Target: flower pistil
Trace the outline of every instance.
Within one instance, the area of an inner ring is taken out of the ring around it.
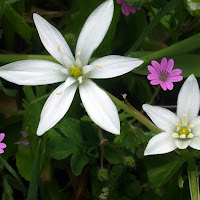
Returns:
[[[183,114],[182,123],[183,124],[177,123],[174,125],[177,127],[176,132],[172,134],[172,137],[176,139],[178,138],[181,139],[188,139],[193,138],[194,135],[192,133],[192,128],[195,126],[191,124],[192,125],[188,125],[188,118],[187,114]]]

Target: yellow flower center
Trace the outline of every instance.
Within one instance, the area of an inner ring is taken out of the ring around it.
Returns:
[[[181,127],[179,131],[178,132],[179,135],[182,136],[180,135],[185,135],[187,137],[189,134],[190,133],[187,127]]]
[[[81,76],[82,76],[82,68],[77,66],[71,66],[70,68],[70,72],[71,76],[75,77],[76,78],[77,78]]]

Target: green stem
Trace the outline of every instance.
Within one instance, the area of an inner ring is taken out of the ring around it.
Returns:
[[[155,16],[151,23],[146,27],[140,36],[137,40],[132,46],[126,54],[127,55],[131,52],[135,51],[141,44],[144,40],[145,38],[154,28],[160,21],[163,17],[173,9],[177,6],[176,5],[181,1],[179,0],[173,0],[171,1],[163,8],[161,10],[157,15],[158,16]]]
[[[198,173],[198,169],[194,158],[192,154],[186,149],[184,150],[177,151],[181,154],[181,156],[187,161],[188,165],[187,168],[189,183],[190,190],[191,200],[199,200],[199,186]]]
[[[160,90],[160,86],[157,86],[155,91],[153,95],[148,104],[152,105],[154,103],[155,99],[157,96]]]
[[[190,190],[191,200],[199,200],[199,185],[198,170],[197,165],[195,169],[190,169],[188,166],[187,172],[188,170],[188,174],[189,184]]]
[[[133,117],[143,124],[145,126],[150,130],[156,133],[160,133],[162,131],[157,127],[147,118],[137,110],[131,106],[127,106],[124,102],[119,100],[119,99],[115,97],[111,94],[106,91],[109,96],[116,105],[128,113]]]

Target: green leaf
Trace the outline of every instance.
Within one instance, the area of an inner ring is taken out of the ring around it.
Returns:
[[[66,137],[62,137],[58,132],[53,129],[51,129],[48,133],[48,138],[46,146],[46,150],[47,154],[51,157],[59,160],[62,159],[66,158],[71,154],[77,151],[77,147],[67,138]]]
[[[29,44],[31,43],[32,31],[31,27],[30,27],[22,17],[8,4],[7,4],[5,8],[5,10],[4,15],[8,22],[10,26],[10,29],[18,34]]]
[[[38,144],[37,150],[36,153],[34,160],[32,171],[31,181],[30,182],[29,186],[28,195],[26,200],[36,200],[37,198],[37,194],[39,178],[40,160],[40,155],[41,151],[40,153],[41,147],[41,139]]]
[[[74,144],[78,146],[79,145],[83,142],[81,130],[80,126],[80,122],[77,120],[73,118],[64,118],[57,126],[65,136],[71,140]]]
[[[3,180],[4,194],[6,197],[5,199],[8,200],[14,200],[13,195],[13,190],[9,184],[6,176],[3,176]]]
[[[22,188],[23,191],[25,191],[24,188],[24,186],[21,179],[17,173],[15,171],[6,161],[7,160],[4,160],[0,155],[0,161],[3,166],[15,177],[19,184]]]
[[[0,90],[1,90],[8,96],[12,97],[16,97],[17,93],[17,90],[13,89],[8,89],[4,87],[1,81],[0,82]]]
[[[128,149],[133,153],[135,152],[136,144],[137,144],[137,140],[134,133],[133,132],[130,128],[126,126],[125,128],[124,124],[121,128],[122,128],[122,130],[120,134],[121,135],[116,136],[114,142],[119,145],[126,148],[127,149]]]
[[[120,156],[118,152],[114,151],[111,147],[106,145],[105,147],[104,145],[104,158],[109,162],[113,164],[121,164],[123,161],[122,157]]]
[[[22,146],[19,146],[19,149],[17,153],[16,154],[16,163],[18,171],[23,178],[28,181],[30,181],[31,177],[31,172],[30,168],[31,169],[33,165],[33,155],[30,150],[30,148],[26,148]]]
[[[81,151],[76,151],[72,156],[71,161],[71,165],[72,171],[74,175],[79,176],[81,173],[83,168],[89,161],[86,155],[80,152]]]
[[[173,153],[166,155],[161,155],[151,156],[144,159],[146,159],[145,162],[147,166],[147,173],[150,181],[153,185],[155,187],[159,187],[164,184],[177,172],[184,162],[184,159],[179,157],[175,154],[171,154]]]

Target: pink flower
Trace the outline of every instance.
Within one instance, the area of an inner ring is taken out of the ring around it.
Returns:
[[[151,74],[150,73],[147,77],[148,80],[152,80],[151,81],[150,83],[153,85],[159,85],[163,88],[162,89],[166,91],[167,89],[172,90],[173,88],[173,82],[178,82],[182,80],[183,78],[183,77],[179,75],[183,72],[182,71],[181,69],[176,69],[172,70],[174,65],[174,61],[175,60],[171,59],[168,61],[167,62],[167,58],[164,57],[161,61],[161,64],[160,64],[156,61],[151,61],[152,66],[150,65],[148,65],[148,69]]]
[[[2,149],[6,148],[6,144],[5,143],[1,143],[3,140],[5,136],[5,134],[4,133],[0,133],[0,154],[4,153],[4,150]]]
[[[125,0],[117,0],[118,5],[119,4],[122,4],[122,11],[124,15],[128,16],[130,13],[135,14],[136,12],[136,10],[141,10],[141,7],[135,8],[130,5],[127,4]]]

